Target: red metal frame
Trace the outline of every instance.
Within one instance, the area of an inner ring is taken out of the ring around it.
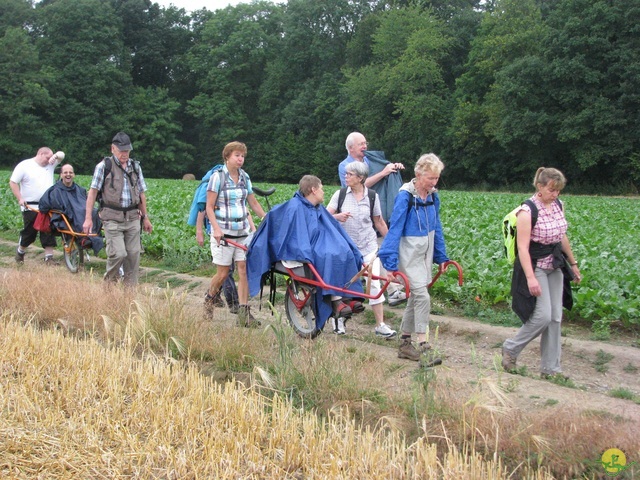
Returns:
[[[372,280],[386,280],[379,293],[375,296],[370,294],[358,292],[341,287],[337,287],[326,283],[311,263],[307,263],[307,265],[316,279],[310,279],[306,277],[297,275],[292,269],[283,266],[290,278],[304,284],[316,286],[326,290],[330,289],[347,294],[350,296],[360,297],[370,299],[377,299],[381,297],[392,281],[387,278],[375,275],[371,275]],[[394,278],[399,277],[405,286],[405,292],[408,298],[410,295],[410,289],[407,277],[402,272],[393,272]],[[364,272],[361,276],[369,276],[368,272]]]
[[[371,299],[377,299],[381,297],[387,289],[389,285],[392,281],[385,277],[374,275],[370,275],[372,280],[383,280],[384,283],[379,293],[375,296],[370,294],[354,291],[347,288],[334,286],[326,283],[311,263],[307,263],[315,279],[310,279],[306,277],[297,275],[292,269],[283,266],[290,278],[304,284],[315,286],[326,290],[330,289],[356,297]],[[397,283],[402,283],[405,287],[405,292],[408,299],[410,295],[410,286],[407,278],[402,272],[392,272],[394,278],[398,277],[402,281]],[[245,250],[249,250],[246,246],[224,237],[221,241],[230,245]],[[297,308],[301,308],[306,303],[307,299],[298,307],[298,302],[292,298]],[[360,273],[361,276],[369,276],[369,273],[363,269]]]

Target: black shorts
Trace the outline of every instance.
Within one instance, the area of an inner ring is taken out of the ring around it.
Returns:
[[[48,247],[56,247],[57,243],[54,234],[50,233],[38,232],[34,227],[34,223],[38,212],[31,210],[26,210],[22,212],[23,218],[23,224],[24,226],[20,233],[20,238],[19,243],[21,247],[25,248],[34,243],[39,233],[40,235],[40,241],[43,248]]]

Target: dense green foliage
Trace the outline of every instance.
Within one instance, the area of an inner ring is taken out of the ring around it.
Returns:
[[[422,152],[434,151],[448,164],[444,178],[450,187],[500,187],[528,183],[539,165],[558,167],[566,173],[573,191],[637,192],[640,179],[640,0],[458,0],[445,2],[438,0],[289,0],[285,3],[258,1],[211,12],[163,8],[149,0],[44,0],[34,5],[32,0],[0,0],[0,166],[9,168],[44,144],[65,151],[79,173],[89,174],[119,129],[131,133],[136,155],[150,178],[178,178],[185,173],[201,175],[227,142],[236,139],[247,142],[256,180],[294,184],[303,173],[315,173],[328,184],[337,183],[336,164],[345,156],[344,139],[351,130],[363,131],[374,149],[386,151],[387,157],[411,165]]]
[[[638,328],[640,324],[640,245],[637,239],[639,200],[635,198],[624,198],[563,195],[572,246],[583,276],[582,284],[573,286],[575,307],[566,317],[587,322],[596,331],[603,335],[608,333],[612,324]],[[510,299],[510,268],[504,255],[500,224],[505,214],[526,198],[527,194],[486,193],[441,190],[442,218],[449,257],[462,265],[464,272],[464,286],[458,287],[455,269],[451,269],[434,284],[431,292],[439,301],[463,307],[470,316],[485,317],[497,323],[516,318],[506,307]],[[149,179],[148,208],[155,229],[151,235],[143,234],[146,255],[160,259],[167,265],[186,271],[195,270],[211,261],[208,247],[199,247],[195,240],[195,228],[186,224],[192,197],[198,182],[188,181]],[[12,231],[16,236],[21,224],[19,212],[14,197],[7,188],[0,195],[0,231]],[[272,206],[290,199],[298,186],[290,184],[279,184],[275,193],[269,198]],[[338,187],[325,186],[325,205]],[[77,183],[88,187],[90,176],[76,176]],[[0,172],[0,183],[7,184],[9,172]],[[272,184],[256,184],[266,188]],[[265,201],[259,199],[265,209]]]

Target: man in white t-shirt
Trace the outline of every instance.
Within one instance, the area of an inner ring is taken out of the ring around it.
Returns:
[[[20,264],[24,263],[24,258],[27,247],[36,240],[38,232],[34,227],[39,200],[47,189],[54,184],[54,169],[64,157],[64,152],[58,152],[54,155],[51,149],[47,147],[43,147],[38,150],[36,157],[21,161],[15,168],[9,180],[10,187],[21,208],[23,217],[23,227],[21,231],[15,258],[16,262]],[[53,264],[53,251],[56,246],[56,239],[52,233],[40,232],[40,242],[45,251],[45,262]],[[28,207],[35,209],[31,211]]]

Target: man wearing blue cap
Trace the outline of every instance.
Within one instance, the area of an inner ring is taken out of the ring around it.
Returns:
[[[100,203],[99,215],[103,223],[106,242],[107,262],[107,270],[104,277],[106,281],[116,282],[121,278],[120,268],[124,273],[123,283],[129,287],[138,284],[139,266],[141,249],[140,234],[142,218],[142,229],[148,233],[152,233],[152,225],[148,216],[145,193],[147,189],[139,163],[130,158],[130,152],[133,148],[129,136],[123,132],[119,132],[113,138],[111,148],[112,155],[103,159],[95,168],[89,192],[87,196],[86,216],[83,226],[83,232],[90,233],[93,224],[91,215],[95,202],[99,197]]]

